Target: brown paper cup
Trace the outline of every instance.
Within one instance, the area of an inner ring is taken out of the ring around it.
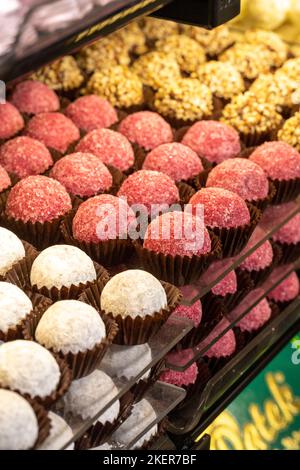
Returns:
[[[276,242],[276,245],[281,249],[282,255],[282,256],[278,264],[283,265],[292,263],[296,261],[300,258],[300,242],[295,244],[291,244]]]
[[[166,426],[165,421],[165,419],[158,424],[158,430],[156,434],[148,441],[143,443],[141,447],[134,450],[147,450],[154,446],[156,441],[164,434]]]
[[[26,242],[22,240],[21,240],[25,250],[25,257],[37,256],[36,254],[38,253],[33,246]],[[7,274],[3,275],[0,275],[0,281],[6,281],[8,280],[7,277],[11,271],[11,270],[15,268],[21,260],[17,262],[5,273]],[[11,282],[14,283],[15,285],[15,282]]]
[[[40,405],[36,402],[34,401],[28,400],[33,409],[37,419],[39,431],[38,433],[38,437],[35,443],[34,448],[35,449],[39,447],[46,439],[49,436],[51,427],[51,423],[46,410]]]
[[[258,209],[263,213],[270,204],[272,204],[273,201],[276,196],[276,192],[277,192],[276,188],[272,181],[269,181],[269,192],[267,197],[265,198],[254,201],[247,201],[250,203]]]
[[[1,192],[0,193],[0,214],[5,210],[7,199],[11,189],[11,186],[5,190]]]
[[[259,287],[260,286],[266,281],[273,271],[278,265],[281,259],[282,255],[281,249],[275,244],[272,243],[273,253],[273,259],[271,264],[264,269],[261,269],[257,271],[246,271],[250,276],[255,288]],[[239,269],[238,269],[238,271],[244,271]]]
[[[270,180],[274,185],[276,189],[276,194],[272,201],[272,205],[278,205],[292,201],[296,199],[300,193],[300,178],[296,178],[292,180]]]
[[[250,147],[246,147],[246,145],[242,150],[240,154],[237,156],[240,158],[249,158],[252,154],[257,148],[257,146]]]
[[[258,146],[268,141],[277,140],[276,138],[278,130],[280,126],[279,127],[272,130],[273,131],[261,132],[255,132],[250,134],[240,133],[240,137],[242,142],[243,142],[246,147],[253,147]]]
[[[193,187],[192,187],[188,184],[184,182],[178,182],[180,183],[176,183],[176,185],[179,191],[180,201],[181,204],[184,210],[184,206],[189,203],[189,202],[191,198],[195,193],[195,191]]]

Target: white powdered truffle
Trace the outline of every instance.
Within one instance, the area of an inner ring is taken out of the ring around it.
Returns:
[[[113,435],[112,438],[114,441],[123,445],[127,445],[131,443],[147,426],[154,422],[157,417],[156,413],[149,401],[143,398],[141,401],[134,405],[132,412],[128,419],[121,425]],[[157,433],[158,427],[156,424],[150,430],[133,445],[132,450],[140,447],[147,442]]]
[[[0,389],[0,450],[27,450],[33,447],[38,437],[38,432],[39,432],[37,419],[34,411],[30,404],[22,397],[16,393],[12,391]]]
[[[55,303],[49,307],[42,317],[35,331],[35,338],[37,342],[49,349],[66,354],[69,352],[76,354],[80,351],[84,351],[91,349],[105,338],[106,334],[105,324],[97,311],[91,306],[83,302],[75,300],[64,300]]]
[[[101,295],[101,308],[108,313],[111,313],[115,316],[120,315],[124,317],[129,316],[133,317],[150,315],[162,309],[167,307],[167,297],[164,289],[161,284],[154,276],[147,272],[142,270],[128,270],[115,275],[105,286]]]
[[[0,255],[0,275],[5,275],[12,266],[25,257],[25,250],[23,245],[20,239],[12,232],[4,228],[0,227],[0,248],[1,246]]]
[[[76,247],[68,245],[56,245],[48,248],[41,252],[32,265],[30,277],[31,285],[35,285],[39,288],[46,287],[50,289],[54,287],[60,288],[64,286],[69,287],[72,285],[78,285],[96,280],[96,272],[93,262],[86,253]]]
[[[73,436],[72,430],[65,420],[58,415],[50,411],[48,414],[48,417],[50,420],[51,427],[49,436],[46,439],[36,450],[60,450]],[[74,443],[68,446],[65,450],[74,450]]]
[[[151,363],[152,357],[151,349],[147,343],[139,345],[133,346],[114,345],[113,344],[109,347],[101,363],[101,369],[105,371],[110,377],[124,377],[128,379],[134,377]],[[146,379],[150,373],[150,368],[142,377],[142,379]]]
[[[110,377],[102,371],[96,369],[94,372],[83,378],[73,381],[67,393],[62,399],[65,407],[64,409],[66,413],[71,413],[74,417],[78,416],[84,419],[92,418],[94,416],[110,401],[118,394],[118,389]],[[107,421],[112,423],[117,417],[120,410],[120,403],[118,399],[96,420],[103,424]]]
[[[33,309],[32,302],[22,290],[15,285],[7,282],[0,282],[0,331],[6,334],[9,328],[17,326]]]
[[[46,397],[56,390],[60,380],[60,369],[52,354],[40,345],[32,341],[17,340],[5,343],[0,348],[0,386],[19,391],[21,393],[28,394],[32,397]]]

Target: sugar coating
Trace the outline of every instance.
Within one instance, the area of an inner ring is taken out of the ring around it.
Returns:
[[[250,156],[250,160],[258,164],[265,172],[268,177],[272,179],[285,180],[300,178],[300,155],[298,151],[288,144],[284,142],[267,142],[256,149]]]
[[[1,248],[0,253],[0,275],[5,275],[9,269],[11,269],[14,264],[25,257],[25,250],[23,245],[20,239],[12,232],[0,226],[0,244]]]
[[[195,383],[198,375],[198,368],[196,362],[195,362],[184,371],[178,371],[167,369],[160,374],[160,380],[164,382],[178,386],[187,386]],[[167,355],[167,361],[172,364],[179,366],[185,364],[194,357],[193,349],[187,349],[177,352],[172,352]]]
[[[21,113],[35,114],[47,112],[53,112],[58,110],[60,106],[59,99],[55,92],[46,85],[38,81],[26,80],[26,81],[19,83],[14,90],[13,95],[12,93],[11,101],[18,109]]]
[[[46,439],[38,448],[37,450],[59,450],[73,437],[73,433],[71,428],[63,418],[49,410],[48,415],[49,420],[50,418],[50,423],[51,427],[49,436]],[[72,443],[64,450],[74,450],[74,443]]]
[[[217,342],[210,347],[208,351],[205,352],[205,356],[209,358],[215,357],[216,358],[226,357],[230,356],[235,352],[236,348],[236,341],[234,333],[231,328],[227,333],[220,338]],[[221,321],[207,337],[205,341],[207,345],[208,345],[226,329],[230,325],[229,321],[224,318]]]
[[[27,450],[33,447],[38,437],[38,432],[39,432],[37,419],[34,411],[30,404],[22,397],[16,393],[8,390],[0,389],[0,450]]]
[[[100,370],[95,370],[94,372],[80,379],[73,381],[69,389],[62,399],[66,413],[70,413],[74,416],[78,416],[84,419],[92,418],[109,402],[118,394],[118,389],[110,377],[104,372]],[[107,421],[111,423],[117,418],[120,410],[120,403],[118,399],[96,420],[103,424]]]
[[[6,170],[0,164],[0,192],[1,192],[7,189],[11,186],[11,180]],[[1,158],[0,156],[0,160],[1,162]],[[1,149],[0,151],[1,153]]]
[[[109,129],[97,129],[88,133],[78,144],[75,151],[91,153],[95,155],[104,163],[113,166],[119,170],[124,171],[133,166],[134,162],[134,151],[128,139],[120,133]]]
[[[115,316],[120,315],[123,317],[129,316],[133,318],[139,316],[143,317],[147,315],[152,315],[162,309],[167,307],[167,297],[164,289],[161,284],[154,276],[147,272],[135,269],[136,270],[128,270],[118,274],[111,278],[105,286],[101,295],[101,307],[106,313],[111,313]]]
[[[237,278],[236,273],[233,269],[231,272],[226,275],[223,279],[212,288],[212,293],[219,296],[224,297],[229,294],[235,294],[237,291],[238,286],[237,285]],[[213,263],[210,268],[213,269]]]
[[[129,141],[137,144],[147,150],[151,150],[156,147],[165,143],[169,143],[173,141],[173,135],[171,127],[159,114],[149,111],[141,111],[132,114],[123,119],[119,127],[119,131],[128,138]]]
[[[28,394],[33,398],[37,396],[43,398],[49,395],[56,390],[60,380],[61,373],[58,365],[51,353],[46,349],[33,341],[17,340],[5,343],[0,348],[0,386],[19,391],[21,393]]]
[[[152,359],[152,354],[151,349],[147,343],[139,345],[131,346],[111,345],[107,351],[101,363],[101,369],[108,374],[111,378],[118,377],[125,377],[126,379],[130,379],[142,371],[145,367],[149,365]],[[140,378],[145,379],[150,376],[150,369]]]
[[[300,242],[300,215],[299,213],[291,219],[272,236],[272,238],[275,242],[291,244],[296,244]],[[281,219],[289,213],[297,208],[298,206],[294,201],[276,206],[272,206],[268,207],[264,215],[263,221],[269,221]]]
[[[257,271],[262,270],[270,266],[273,260],[273,249],[269,239],[260,246],[240,264],[240,269],[248,271]],[[262,238],[265,237],[265,232],[259,227],[257,227],[244,250],[242,251],[241,255],[248,253],[250,249],[257,245]]]
[[[190,306],[183,305],[183,304],[178,306],[171,315],[170,317],[177,317],[186,318],[192,321],[193,322],[195,327],[199,326],[201,322],[202,316],[202,305],[200,300],[198,300]],[[181,291],[184,297],[185,288],[184,290],[184,286],[181,290]]]
[[[6,206],[6,213],[9,217],[26,222],[44,222],[53,220],[65,214],[72,209],[72,205],[70,197],[64,187],[56,180],[43,176],[30,176],[18,182],[12,189],[9,194]]]
[[[268,298],[276,302],[286,302],[294,300],[299,294],[300,290],[299,279],[296,272],[292,272],[288,277],[284,279],[281,283],[268,294]],[[275,279],[275,276],[279,275],[282,268],[279,267],[275,269],[273,274]]]
[[[6,334],[9,328],[17,326],[33,309],[32,302],[22,290],[18,287],[14,285],[7,282],[0,282],[0,331]]]
[[[272,311],[266,299],[264,299],[256,306],[238,322],[237,326],[242,330],[240,331],[246,331],[250,332],[255,331],[262,327],[271,317]]]
[[[42,113],[33,117],[29,122],[27,128],[27,135],[40,141],[48,147],[52,148],[60,152],[64,153],[70,144],[80,139],[80,134],[78,129],[71,120],[61,113]]]
[[[76,300],[64,300],[55,303],[45,312],[36,329],[35,338],[38,342],[47,348],[52,349],[56,352],[61,352],[65,354],[69,352],[76,354],[81,351],[91,350],[96,345],[100,343],[106,336],[106,330],[105,325],[98,312],[92,306]]]
[[[117,113],[111,104],[106,99],[98,97],[97,95],[87,95],[77,99],[66,108],[65,112],[66,116],[70,118],[78,128],[82,129],[88,132],[96,129],[108,127],[118,121],[118,117]]]
[[[190,200],[189,204],[195,205],[204,205],[204,223],[210,227],[224,227],[226,228],[243,226],[250,223],[250,214],[247,206],[245,202],[241,197],[234,193],[225,189],[219,188],[203,188],[194,195]]]
[[[194,124],[187,132],[182,140],[182,144],[186,145],[196,152],[201,157],[203,157],[214,163],[220,163],[227,159],[236,157],[241,152],[241,145],[239,135],[233,127],[223,123],[215,121],[201,121]]]
[[[0,123],[1,121],[0,138],[3,139],[7,139],[12,137],[17,134],[21,130],[22,130],[24,126],[24,122],[23,118],[15,106],[10,103],[6,102],[7,103],[0,103]]]

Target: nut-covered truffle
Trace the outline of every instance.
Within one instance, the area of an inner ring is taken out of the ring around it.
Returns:
[[[292,80],[297,82],[299,81],[300,67],[300,56],[296,58],[290,59],[284,63],[284,65],[278,70],[278,74],[282,72],[284,74]]]
[[[297,113],[285,122],[282,128],[278,133],[278,139],[294,147],[299,151],[300,151],[300,112],[297,112]]]
[[[0,282],[0,309],[1,313],[0,318],[0,332],[6,333],[11,328],[15,327],[31,312],[33,308],[31,300],[27,296],[20,288],[14,285],[7,282]]]
[[[261,74],[255,81],[250,88],[251,92],[266,102],[273,104],[279,107],[279,109],[284,106],[289,108],[293,106],[295,99],[295,93],[298,88],[298,82],[291,79],[286,75],[280,71],[279,71],[274,74]]]
[[[95,95],[89,95],[78,98],[66,108],[65,113],[74,123],[79,128],[88,132],[96,129],[108,127],[118,121],[118,116],[116,111],[108,101]]]
[[[108,37],[115,37],[119,38],[122,42],[125,48],[130,52],[134,54],[139,55],[146,53],[148,51],[148,47],[146,43],[146,38],[145,33],[137,21],[133,21],[124,27],[118,30]]]
[[[286,61],[288,54],[288,47],[286,43],[281,39],[279,35],[273,32],[261,30],[250,30],[246,31],[243,37],[243,41],[249,44],[254,44],[252,45],[260,44],[266,47],[271,52],[274,66],[279,67]]]
[[[138,58],[132,66],[132,70],[137,74],[144,84],[154,89],[157,89],[167,82],[180,77],[180,68],[173,54],[159,51],[152,51]]]
[[[154,42],[158,40],[162,39],[178,32],[178,23],[170,21],[161,20],[156,18],[148,17],[143,19],[142,29],[146,37],[150,42]]]
[[[11,101],[22,113],[35,114],[47,112],[53,112],[58,110],[60,106],[59,99],[55,92],[46,85],[38,81],[27,80],[18,84],[12,94]]]
[[[214,29],[210,30],[203,28],[188,25],[182,27],[184,33],[196,40],[199,44],[203,46],[207,54],[213,57],[217,56],[234,43],[235,39],[234,35],[227,26],[223,25]]]
[[[81,68],[83,68],[87,73],[91,73],[95,71],[100,70],[108,66],[121,65],[128,65],[130,62],[130,58],[128,53],[128,49],[124,47],[123,41],[121,41],[119,37],[115,35],[110,35],[112,36],[101,38],[101,39],[86,47],[82,48],[77,56],[77,61]]]
[[[79,88],[84,80],[84,76],[81,71],[74,58],[74,57],[66,55],[58,60],[39,69],[32,75],[32,79],[38,80],[44,83],[54,90],[62,90],[67,91]]]
[[[260,74],[269,72],[272,66],[272,53],[268,48],[260,44],[237,43],[222,54],[219,58],[221,61],[230,63],[237,68],[244,77],[250,80],[257,78]]]
[[[1,248],[0,253],[0,275],[5,275],[10,268],[17,262],[25,257],[25,250],[23,245],[20,239],[12,232],[0,226],[0,244]]]

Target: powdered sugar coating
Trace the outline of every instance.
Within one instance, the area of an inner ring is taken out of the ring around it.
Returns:
[[[250,156],[250,160],[258,164],[265,172],[268,177],[272,179],[285,180],[300,178],[300,155],[297,150],[285,142],[278,141],[276,142],[266,142],[255,150]]]
[[[118,130],[132,142],[137,144],[147,150],[151,150],[160,145],[166,143],[173,142],[173,135],[171,127],[158,113],[147,111],[140,111],[127,116],[121,123]]]
[[[164,382],[178,386],[187,386],[195,383],[198,375],[198,368],[196,362],[195,362],[184,371],[178,371],[167,369],[162,372],[159,379]],[[172,352],[167,355],[167,361],[178,366],[183,365],[193,358],[194,354],[192,349],[187,349],[180,351]]]
[[[291,219],[272,236],[272,239],[276,242],[291,244],[296,244],[300,242],[300,213],[299,213]],[[298,207],[297,203],[292,202],[275,206],[271,206],[267,208],[264,215],[263,222],[268,221],[278,220],[280,218],[282,219],[287,214],[294,210]]]
[[[213,344],[205,354],[206,357],[211,358],[216,357],[214,358],[228,357],[235,353],[236,347],[236,341],[234,333],[232,329],[231,329],[226,333],[214,344]],[[207,337],[204,342],[208,345],[226,329],[231,325],[227,319],[223,318],[221,321]],[[202,342],[201,344],[200,348],[202,346]]]
[[[74,123],[79,128],[89,132],[95,129],[109,127],[118,121],[118,117],[117,113],[111,104],[106,99],[98,97],[97,95],[86,95],[88,96],[83,96],[77,99],[66,108],[65,113]]]
[[[98,157],[105,164],[113,166],[121,171],[125,171],[134,165],[134,151],[128,139],[120,133],[109,129],[96,129],[96,130],[89,132],[78,144],[76,148],[77,151],[92,153]]]
[[[269,240],[268,240],[260,246],[240,264],[240,268],[249,272],[262,270],[270,266],[273,260],[273,249],[271,244]],[[265,232],[259,227],[257,227],[250,239],[247,245],[240,255],[240,256],[249,252],[249,250],[255,246],[261,240],[265,237]]]
[[[52,157],[49,151],[42,142],[40,142],[27,136],[19,136],[5,143],[0,150],[0,162],[8,172],[15,174],[19,179],[32,175],[36,175],[44,173],[53,163]]]
[[[33,306],[31,301],[23,291],[18,287],[13,284],[6,282],[0,282],[0,331],[6,334],[9,328],[17,326],[32,310]]]
[[[60,450],[65,444],[67,442],[73,437],[73,433],[71,428],[63,418],[56,414],[51,411],[48,412],[48,417],[50,420],[50,424],[51,426],[49,435],[43,443],[39,446],[37,450]],[[64,450],[74,450],[74,443],[72,443]]]
[[[0,192],[4,191],[5,190],[11,186],[11,181],[9,176],[6,170],[0,164]]]
[[[9,194],[6,206],[6,213],[9,217],[26,222],[44,222],[53,220],[65,214],[72,209],[72,205],[70,197],[64,187],[56,180],[43,176],[30,176],[18,182],[12,189]]]
[[[34,341],[17,340],[5,343],[0,348],[0,386],[16,390],[23,394],[28,394],[33,398],[38,396],[42,398],[47,396],[56,390],[60,380],[61,373],[58,365],[54,358],[49,351]]]
[[[292,272],[288,277],[284,279],[281,283],[268,294],[268,298],[276,302],[288,302],[294,300],[298,296],[300,292],[300,288],[299,279],[296,272]],[[273,273],[274,277],[280,274],[281,267],[275,269]]]
[[[60,105],[58,97],[55,92],[42,82],[30,80],[26,80],[16,85],[10,101],[16,106],[21,113],[35,114],[47,112],[54,112],[59,109]]]
[[[42,113],[35,116],[29,121],[27,128],[27,135],[40,141],[48,147],[63,153],[67,151],[69,145],[80,139],[80,134],[78,129],[71,120],[64,115],[58,112],[56,113]]]
[[[27,450],[33,447],[37,439],[39,430],[36,416],[34,411],[30,404],[22,397],[16,393],[8,390],[0,389],[0,450]]]
[[[109,347],[101,363],[101,369],[108,374],[111,378],[118,377],[125,377],[126,379],[130,379],[136,376],[147,366],[151,363],[152,357],[151,349],[147,343],[138,345],[130,346],[117,345],[113,344]],[[144,379],[148,378],[150,374],[150,369],[140,378]]]
[[[25,257],[25,250],[23,245],[20,239],[12,232],[0,226],[0,244],[1,248],[0,253],[0,275],[5,275],[10,268],[17,262]]]
[[[241,331],[245,331],[250,332],[255,331],[259,329],[271,318],[272,312],[267,300],[263,299],[260,303],[253,308],[250,312],[239,321],[237,325]]]
[[[101,295],[101,307],[106,313],[111,313],[115,316],[120,315],[123,317],[130,316],[133,318],[139,316],[143,317],[147,315],[151,315],[167,307],[167,297],[164,289],[159,281],[152,275],[145,271],[135,269],[125,271],[118,274],[111,278],[105,286]]]
[[[106,329],[104,323],[99,314],[94,308],[89,305],[79,301],[73,300],[64,300],[55,303],[45,312],[38,325],[35,332],[35,339],[47,348],[52,349],[56,352],[61,352],[65,354],[69,352],[76,354],[80,351],[90,350],[104,339],[106,335]]]
[[[216,163],[220,163],[227,159],[236,157],[241,152],[241,145],[238,132],[230,126],[217,121],[201,121],[194,124],[186,133],[182,140],[182,144],[186,145],[196,152],[200,157],[204,157],[211,162]]]
[[[23,118],[17,109],[11,103],[5,102],[7,103],[0,103],[0,120],[1,124],[0,131],[0,139],[7,139],[12,137],[24,128],[24,122]]]

